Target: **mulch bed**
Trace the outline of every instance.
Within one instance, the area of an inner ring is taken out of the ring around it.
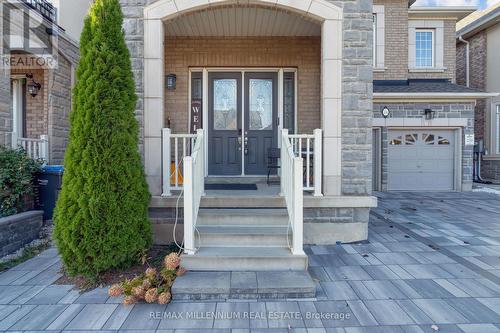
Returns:
[[[74,285],[76,289],[83,291],[88,291],[100,287],[109,286],[113,284],[121,282],[126,279],[131,279],[145,272],[146,269],[150,267],[154,267],[160,270],[164,257],[170,253],[178,251],[178,247],[174,244],[168,245],[153,245],[148,251],[146,256],[147,260],[143,263],[139,263],[129,268],[120,270],[118,269],[105,272],[99,275],[96,280],[80,276],[68,276],[63,268],[60,272],[64,275],[52,284],[58,285]]]

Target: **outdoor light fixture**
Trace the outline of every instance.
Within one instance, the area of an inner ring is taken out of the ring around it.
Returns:
[[[175,90],[176,88],[176,75],[174,74],[168,74],[166,77],[166,86],[167,90]]]
[[[424,112],[424,116],[426,120],[430,120],[434,118],[434,111],[431,109],[425,109]]]
[[[38,93],[41,88],[41,84],[37,82],[33,79],[33,74],[26,74],[26,77],[32,80],[31,81],[31,82],[27,84],[27,89],[29,93],[32,97],[36,97]]]
[[[382,116],[385,118],[387,118],[390,114],[390,109],[389,111],[388,107],[385,106],[381,111]]]

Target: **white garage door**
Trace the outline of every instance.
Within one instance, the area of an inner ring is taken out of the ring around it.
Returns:
[[[455,143],[453,130],[416,130],[408,129],[406,130],[389,130],[388,135],[388,190],[401,191],[452,191],[454,188],[454,150]]]

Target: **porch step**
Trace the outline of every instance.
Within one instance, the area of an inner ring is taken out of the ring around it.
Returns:
[[[228,226],[233,225],[238,226],[247,225],[286,226],[288,223],[288,215],[286,209],[253,209],[250,208],[246,209],[200,209],[197,221],[197,225],[201,226],[208,225],[223,225]]]
[[[189,272],[184,275],[176,279],[172,287],[173,300],[215,300],[238,299],[276,299],[299,298],[311,298],[315,297],[316,291],[315,283],[307,271],[283,271],[257,272],[253,271],[243,272]]]
[[[296,271],[306,271],[308,259],[307,255],[293,255],[289,249],[285,247],[220,247],[203,246],[193,255],[182,255],[182,265],[189,270],[202,271],[287,271],[291,270]]]
[[[289,231],[286,225],[280,226],[266,225],[268,226],[254,225],[206,225],[197,227],[199,234],[197,241],[198,246],[220,247],[249,246],[259,246],[282,247],[286,247],[291,240],[287,240],[287,233]]]

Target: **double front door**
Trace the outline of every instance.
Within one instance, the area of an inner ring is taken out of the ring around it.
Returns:
[[[268,153],[269,148],[277,147],[278,116],[277,111],[277,72],[209,72],[208,77],[208,175],[267,175]]]

